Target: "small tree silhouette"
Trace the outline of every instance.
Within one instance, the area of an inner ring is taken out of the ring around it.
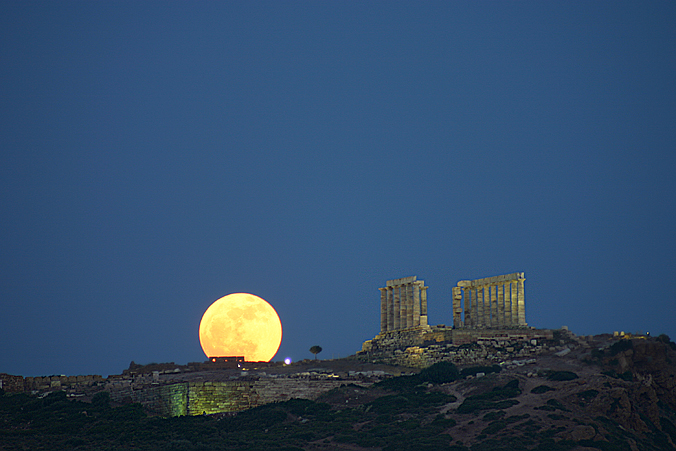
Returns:
[[[310,347],[310,352],[314,354],[315,356],[315,361],[317,358],[317,354],[321,352],[322,350],[323,349],[319,346],[315,346],[317,345]]]

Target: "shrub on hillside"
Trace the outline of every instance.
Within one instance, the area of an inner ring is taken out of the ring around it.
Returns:
[[[492,412],[488,413],[483,416],[482,420],[488,422],[498,420],[505,416],[506,412],[501,410],[500,411]]]
[[[502,369],[498,364],[490,366],[476,366],[462,369],[460,373],[460,377],[474,376],[478,373],[482,373],[486,374],[493,373],[499,373]]]
[[[441,384],[442,383],[452,382],[458,380],[460,376],[460,373],[458,369],[453,363],[447,362],[438,362],[429,367],[422,370],[419,374],[420,380],[423,382],[429,382]]]
[[[589,389],[591,390],[587,390],[577,393],[578,397],[585,401],[588,401],[595,398],[599,393],[599,391],[594,389]]]
[[[374,384],[373,386],[389,390],[401,391],[405,391],[414,389],[417,385],[421,384],[421,380],[418,373],[413,375],[410,375],[388,378]]]
[[[506,409],[514,405],[519,404],[519,400],[511,399],[521,394],[521,390],[517,387],[519,383],[516,379],[511,381],[504,386],[500,387],[496,387],[491,391],[482,394],[469,396],[465,400],[457,409],[457,413],[469,413],[484,410]]]
[[[267,404],[239,412],[236,416],[227,419],[221,422],[223,428],[227,431],[256,430],[263,430],[277,424],[284,422],[287,418],[287,411],[276,404]]]
[[[104,411],[110,409],[110,393],[106,391],[102,391],[93,395],[91,403],[92,409],[99,411]]]
[[[554,371],[547,374],[547,379],[551,381],[567,381],[577,379],[578,375],[576,373],[568,371]]]
[[[278,403],[278,405],[294,415],[299,416],[315,415],[324,413],[325,411],[330,410],[330,405],[326,403],[313,401],[306,399],[295,398],[282,402]]]
[[[375,413],[382,415],[399,413],[409,408],[410,402],[408,398],[402,395],[386,395],[378,398],[371,402],[370,405]]]
[[[536,387],[534,387],[531,391],[531,393],[536,394],[540,394],[545,393],[549,391],[554,391],[555,389],[549,386],[545,385],[540,385]]]
[[[616,371],[612,370],[607,370],[609,371],[604,371],[600,374],[603,374],[610,377],[618,379],[621,379],[629,382],[633,381],[633,374],[631,370],[629,370],[619,375]]]
[[[613,356],[617,355],[619,353],[633,348],[633,342],[630,340],[622,339],[613,344],[609,349],[610,355]]]
[[[551,399],[547,401],[545,406],[536,407],[535,410],[553,411],[560,410],[567,412],[571,411],[565,407],[561,402],[555,399]]]
[[[655,339],[658,341],[666,344],[672,348],[672,349],[676,350],[676,343],[672,342],[669,336],[665,334],[661,334]]]

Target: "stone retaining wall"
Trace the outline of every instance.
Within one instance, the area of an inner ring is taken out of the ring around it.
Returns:
[[[217,382],[180,382],[172,384],[150,386],[138,389],[122,386],[110,388],[111,399],[117,402],[138,402],[151,412],[165,416],[212,414],[224,412],[235,412],[273,402],[284,401],[294,398],[315,399],[321,394],[346,383],[338,380],[315,380],[292,378],[274,378],[245,381],[240,380]]]
[[[365,353],[376,353],[380,354],[393,352],[397,349],[402,349],[412,346],[422,346],[426,343],[435,342],[443,342],[452,340],[453,330],[441,327],[424,327],[420,327],[384,332],[379,334],[372,340],[368,340],[362,345],[362,350],[358,355]]]
[[[0,388],[7,392],[20,392],[24,391],[24,377],[17,375],[12,375],[5,373],[0,373]]]
[[[405,366],[415,368],[424,368],[440,361],[447,361],[460,365],[488,365],[507,360],[517,359],[540,353],[549,349],[542,342],[553,339],[553,331],[526,328],[504,329],[437,329],[430,332],[411,330],[396,331],[378,335],[372,340],[365,342],[358,356],[364,360],[381,362],[386,364]]]
[[[78,376],[56,376],[34,377],[26,377],[24,380],[24,385],[23,390],[28,391],[36,390],[59,389],[68,386],[90,386],[104,381],[103,377],[99,375],[80,375]]]
[[[123,403],[130,402],[136,402],[140,403],[148,410],[153,413],[165,416],[178,416],[187,414],[187,408],[189,385],[186,381],[174,384],[150,386],[135,390],[131,386],[109,387],[108,390],[113,401]]]

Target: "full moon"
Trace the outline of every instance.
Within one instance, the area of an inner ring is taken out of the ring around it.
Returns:
[[[277,352],[281,343],[282,333],[281,321],[274,308],[260,297],[245,293],[233,293],[216,300],[206,311],[201,320],[199,328],[199,337],[202,348],[207,357],[244,356],[246,361],[270,361]]]

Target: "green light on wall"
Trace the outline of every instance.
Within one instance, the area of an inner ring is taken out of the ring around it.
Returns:
[[[181,416],[188,415],[188,383],[180,383],[166,386],[165,398],[167,406],[166,405],[169,416]]]

